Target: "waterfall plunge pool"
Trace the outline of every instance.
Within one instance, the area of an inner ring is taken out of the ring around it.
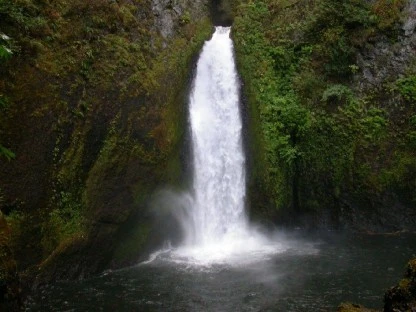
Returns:
[[[186,262],[181,263],[170,261],[169,252],[147,264],[143,264],[117,271],[107,272],[98,277],[75,282],[59,282],[41,289],[27,301],[27,311],[276,311],[289,312],[334,311],[341,302],[350,301],[366,305],[371,308],[381,308],[383,304],[383,296],[386,289],[398,283],[404,272],[406,262],[416,254],[416,234],[384,235],[345,234],[329,232],[318,235],[308,235],[304,238],[299,234],[286,235],[283,241],[288,242],[294,247],[273,255],[254,261],[242,261],[238,263],[195,266]]]

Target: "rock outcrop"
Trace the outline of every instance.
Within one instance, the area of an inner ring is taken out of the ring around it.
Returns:
[[[387,291],[384,298],[384,312],[403,312],[407,311],[411,312],[416,311],[416,258],[408,262],[406,271],[404,277],[398,284]]]
[[[376,37],[372,40],[366,43],[363,48],[357,55],[357,66],[361,69],[361,73],[354,76],[354,86],[357,86],[359,92],[368,92],[373,89],[379,89],[385,87],[386,83],[391,82],[404,75],[411,64],[414,60],[416,45],[416,34],[415,30],[416,24],[416,5],[414,1],[409,1],[402,13],[402,23],[399,28],[399,32],[394,31],[390,31]],[[395,100],[391,98],[391,103]]]
[[[197,20],[206,17],[209,11],[209,4],[207,0],[197,0],[193,1],[189,0],[182,1],[176,0],[152,0],[152,10],[155,16],[155,27],[165,39],[169,39],[176,35],[175,34],[178,26],[188,23],[192,20]]]
[[[377,312],[377,310],[369,309],[368,309],[361,305],[350,303],[343,303],[338,307],[337,312]]]
[[[384,305],[383,312],[411,312],[416,311],[416,257],[408,262],[404,277],[397,285],[391,288],[385,293],[384,300]],[[363,306],[358,304],[348,303],[342,303],[337,310],[339,312],[376,312],[381,310],[376,310],[368,309]]]

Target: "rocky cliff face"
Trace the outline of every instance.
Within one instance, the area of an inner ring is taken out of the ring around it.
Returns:
[[[18,2],[0,4],[0,28],[12,38],[13,57],[1,69],[0,93],[7,98],[7,106],[1,108],[0,124],[1,144],[15,153],[15,159],[8,161],[1,159],[0,178],[0,207],[11,230],[6,244],[13,250],[20,271],[40,264],[40,282],[53,279],[84,277],[99,272],[110,266],[119,266],[138,259],[152,229],[146,202],[158,185],[178,184],[182,173],[180,155],[185,123],[185,95],[193,58],[212,31],[207,1],[113,1],[95,0],[91,1]]]
[[[400,15],[400,20],[394,29],[384,30],[363,45],[356,55],[357,64],[359,71],[353,78],[352,86],[358,94],[364,98],[374,98],[385,112],[391,116],[390,121],[396,129],[402,127],[414,114],[414,99],[403,97],[397,87],[397,82],[414,74],[416,43],[416,3],[407,0]],[[391,188],[380,194],[360,198],[347,195],[343,200],[340,216],[340,222],[343,226],[372,231],[383,231],[414,230],[416,226],[413,201],[409,200],[408,194],[414,191],[415,184],[409,181],[410,183],[406,191],[397,192]],[[392,143],[390,147],[391,151],[399,150],[398,146]],[[407,168],[409,174],[415,170],[410,164]],[[363,212],[362,205],[370,208]],[[413,179],[408,176],[403,179]],[[398,184],[404,183],[397,180]],[[413,153],[414,149],[409,146]]]
[[[415,31],[416,23],[416,4],[410,0],[403,9],[400,26],[393,34],[388,32],[377,37],[365,44],[362,50],[357,53],[357,65],[362,70],[361,74],[354,77],[354,84],[360,91],[365,93],[374,88],[380,88],[388,82],[393,81],[399,77],[404,76],[414,60],[414,52],[416,48],[416,35]]]
[[[185,24],[191,21],[191,19],[196,20],[206,17],[209,11],[210,3],[205,0],[198,0],[194,1],[186,0],[178,1],[180,0],[152,0],[152,11],[155,16],[155,27],[166,40],[176,35],[175,29],[182,24]]]

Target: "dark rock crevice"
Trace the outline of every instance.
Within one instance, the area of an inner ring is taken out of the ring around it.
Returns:
[[[232,8],[232,4],[230,0],[212,0],[210,9],[211,13],[211,18],[214,25],[219,26],[231,26],[233,22]]]

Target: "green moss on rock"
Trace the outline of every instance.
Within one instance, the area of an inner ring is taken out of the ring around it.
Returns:
[[[416,259],[413,259],[408,262],[406,270],[404,277],[398,284],[387,291],[384,298],[384,312],[405,311],[412,311],[416,309]]]
[[[12,248],[23,251],[16,258],[28,260],[19,268],[24,269],[46,259],[41,267],[41,274],[45,279],[68,278],[96,273],[110,263],[114,249],[123,250],[118,245],[127,245],[119,230],[132,215],[140,216],[132,233],[143,233],[137,246],[141,247],[149,225],[145,210],[147,200],[158,185],[179,184],[182,165],[179,157],[186,124],[186,91],[194,57],[213,30],[204,7],[196,7],[192,1],[184,5],[190,8],[174,21],[172,36],[165,38],[159,33],[151,0],[93,1],[30,1],[0,2],[0,28],[13,38],[14,58],[1,70],[0,95],[6,94],[9,100],[8,108],[0,114],[0,132],[3,142],[16,153],[16,160],[0,168],[0,186],[4,191],[4,202],[0,206],[9,215],[17,214],[25,216],[25,230]],[[24,251],[21,246],[30,236],[33,249]],[[98,249],[104,240],[107,248]],[[80,263],[76,268],[71,268],[73,262]],[[127,234],[126,241],[132,242]]]
[[[115,249],[112,258],[112,267],[119,267],[124,265],[128,265],[135,261],[139,259],[148,240],[151,229],[150,223],[134,224],[129,223],[132,225],[132,228],[126,231],[127,233],[120,235],[121,239],[120,242]]]
[[[377,310],[372,309],[368,309],[361,305],[350,303],[343,303],[337,308],[337,312],[376,312]]]

